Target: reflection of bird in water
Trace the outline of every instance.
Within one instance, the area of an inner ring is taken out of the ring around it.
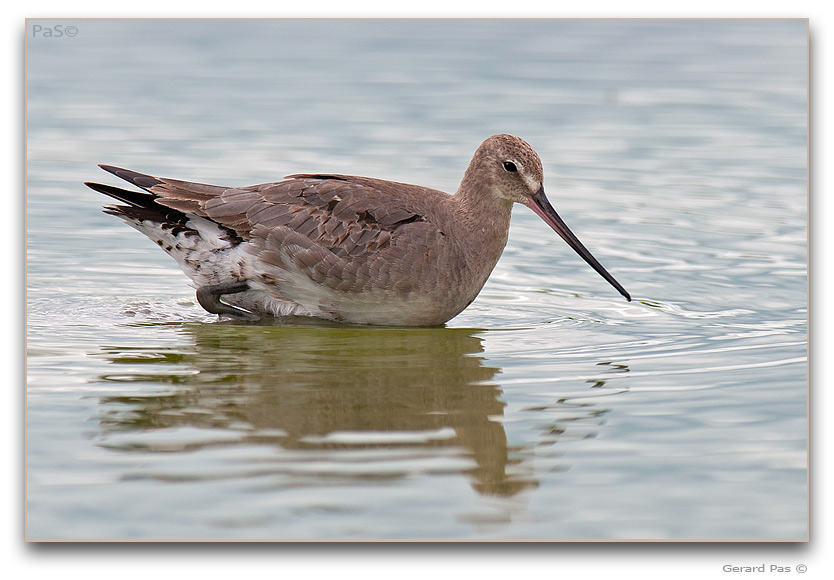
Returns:
[[[141,193],[89,182],[89,186],[126,204],[108,207],[105,211],[123,218],[169,253],[196,285],[198,301],[208,312],[248,319],[270,316],[303,315],[351,323],[399,326],[439,326],[465,309],[477,296],[501,255],[508,238],[512,204],[526,205],[552,227],[582,258],[630,301],[630,296],[579,241],[549,203],[544,193],[542,163],[529,144],[512,135],[496,135],[486,140],[475,153],[455,196],[428,188],[369,178],[341,175],[295,175],[279,182],[236,188],[222,187],[151,176],[111,166],[102,168],[145,190]]]
[[[510,495],[537,484],[521,453],[509,453],[506,434],[500,419],[504,411],[499,388],[492,382],[499,369],[483,365],[481,339],[470,329],[394,329],[334,326],[327,324],[298,327],[198,324],[180,327],[193,338],[194,347],[172,354],[113,348],[106,353],[113,363],[150,368],[123,377],[115,373],[102,378],[112,380],[158,381],[175,387],[166,393],[103,398],[104,445],[118,444],[117,432],[185,426],[245,429],[239,443],[272,443],[287,451],[329,451],[323,468],[327,476],[327,461],[339,461],[339,450],[401,450],[396,463],[408,469],[410,458],[417,469],[432,469],[432,459],[444,466],[447,458],[455,458],[456,471],[468,473],[480,493]],[[371,454],[361,468],[363,477],[391,477],[383,461]],[[344,475],[344,469],[336,469],[331,475]]]

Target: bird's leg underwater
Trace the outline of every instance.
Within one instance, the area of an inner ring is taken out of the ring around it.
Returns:
[[[224,303],[220,299],[223,295],[239,293],[251,289],[246,281],[204,286],[197,289],[196,297],[199,303],[204,309],[211,313],[231,316],[235,318],[252,321],[260,319],[257,315],[241,308]]]

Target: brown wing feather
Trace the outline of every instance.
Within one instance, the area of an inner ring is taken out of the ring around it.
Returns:
[[[281,269],[293,269],[304,273],[313,281],[337,290],[355,292],[377,288],[406,292],[411,288],[403,288],[395,271],[398,267],[408,267],[425,258],[425,251],[429,243],[422,238],[442,236],[435,227],[428,224],[428,217],[418,210],[415,196],[434,195],[433,191],[415,187],[405,191],[390,182],[342,176],[312,176],[302,175],[260,189],[262,199],[254,204],[246,215],[253,226],[251,238],[253,252],[262,260]],[[413,228],[408,237],[411,245],[397,244],[397,231],[404,227]]]
[[[230,190],[203,205],[206,216],[236,230],[248,223],[250,231],[260,224],[271,229],[285,228],[303,236],[340,257],[354,257],[379,251],[392,241],[392,232],[404,225],[428,220],[407,197],[399,197],[389,182],[341,176],[308,176],[304,175],[246,190]]]
[[[132,182],[140,181],[146,189],[157,196],[156,202],[167,207],[205,217],[233,230],[242,238],[250,242],[250,251],[269,269],[303,271],[311,280],[335,289],[353,291],[378,287],[408,291],[399,281],[410,277],[396,277],[394,270],[424,261],[429,247],[437,247],[437,239],[444,237],[437,224],[429,224],[427,215],[419,210],[420,198],[447,194],[416,186],[367,178],[338,175],[297,174],[283,181],[238,188],[229,188],[129,173]],[[397,229],[409,227],[408,247],[397,243]]]

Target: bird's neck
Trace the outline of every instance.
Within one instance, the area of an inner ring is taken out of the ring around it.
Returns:
[[[481,270],[485,280],[499,259],[507,242],[512,206],[512,202],[501,198],[492,192],[479,190],[477,185],[467,183],[466,177],[455,195],[456,220],[465,234],[464,246],[469,260]]]

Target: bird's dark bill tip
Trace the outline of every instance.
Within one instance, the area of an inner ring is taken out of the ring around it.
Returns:
[[[565,240],[572,249],[623,296],[630,302],[632,300],[630,295],[618,281],[602,266],[579,240],[553,208],[545,196],[544,189],[540,188],[531,198],[532,202],[528,206],[540,217],[561,237]]]

